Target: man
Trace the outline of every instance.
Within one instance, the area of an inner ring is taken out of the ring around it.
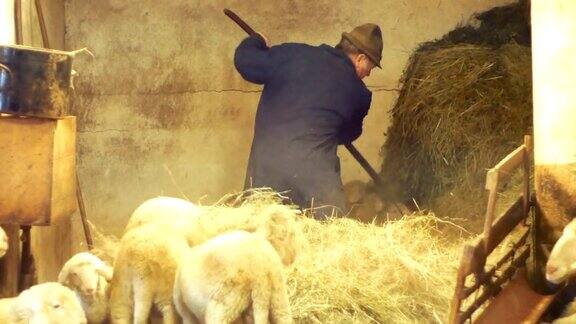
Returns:
[[[374,24],[365,24],[357,27],[351,33],[343,33],[340,43],[334,48],[324,44],[317,47],[302,44],[288,43],[268,48],[264,37],[249,37],[242,41],[235,52],[235,66],[245,80],[264,85],[256,116],[254,136],[245,183],[246,188],[269,187],[279,192],[285,192],[292,202],[303,208],[329,207],[316,210],[315,217],[321,219],[332,214],[332,207],[336,207],[338,212],[345,213],[347,209],[340,176],[340,165],[336,146],[356,140],[362,132],[362,122],[370,107],[371,93],[362,80],[376,66],[380,67],[382,48],[382,35],[379,27]]]

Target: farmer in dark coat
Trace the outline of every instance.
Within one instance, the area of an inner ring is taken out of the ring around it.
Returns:
[[[371,105],[371,93],[362,80],[376,66],[380,67],[382,48],[382,38],[380,28],[372,23],[356,27],[351,33],[342,33],[342,39],[336,48],[324,44],[317,47],[294,43],[288,43],[268,48],[264,37],[250,37],[243,40],[235,51],[235,66],[245,80],[264,85],[256,116],[254,135],[246,178],[245,188],[269,187],[279,192],[285,192],[292,202],[303,208],[328,206],[316,210],[315,217],[320,219],[332,213],[334,207],[341,213],[347,213],[346,199],[343,192],[337,146],[357,139],[362,134],[362,123]]]

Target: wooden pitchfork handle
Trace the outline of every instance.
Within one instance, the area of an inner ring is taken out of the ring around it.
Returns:
[[[253,29],[237,15],[232,11],[228,9],[224,9],[224,14],[227,16],[232,20],[251,37],[255,37],[261,40],[265,43],[266,43],[262,36],[259,34]]]

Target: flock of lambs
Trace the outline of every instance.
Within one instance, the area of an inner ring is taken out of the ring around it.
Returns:
[[[78,253],[65,263],[59,274],[58,281],[38,284],[20,293],[17,297],[0,299],[0,323],[149,323],[153,308],[160,312],[164,323],[177,323],[182,319],[184,323],[289,323],[293,322],[286,286],[285,267],[293,263],[298,251],[305,243],[297,223],[300,212],[292,207],[275,204],[265,205],[247,212],[240,207],[199,207],[185,200],[167,197],[157,197],[144,202],[132,214],[123,235],[112,267],[90,252]],[[576,272],[576,220],[568,225],[552,251],[546,269],[546,277],[551,282],[560,283]],[[8,246],[6,234],[0,228],[0,258],[6,253]],[[574,322],[576,315],[566,315],[555,322]],[[576,309],[574,304],[567,309]]]
[[[302,234],[296,222],[301,212],[291,207],[277,204],[264,205],[260,208],[242,211],[242,207],[200,207],[179,198],[159,197],[144,202],[132,214],[123,235],[112,267],[90,252],[78,253],[66,262],[59,274],[58,281],[35,285],[13,298],[0,299],[0,323],[149,323],[153,308],[161,314],[163,323],[176,323],[183,319],[184,323],[225,323],[242,322],[265,323],[292,323],[292,318],[286,284],[285,267],[293,263],[302,241]],[[0,251],[7,251],[6,234],[1,232]]]

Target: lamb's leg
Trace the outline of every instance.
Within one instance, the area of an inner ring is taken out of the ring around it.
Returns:
[[[252,290],[252,304],[254,324],[267,324],[269,317],[269,311],[271,304],[271,290],[272,288],[270,280],[265,276],[256,282]]]
[[[206,308],[205,319],[205,324],[215,324],[230,323],[235,320],[235,316],[231,316],[229,311],[229,307],[224,303],[213,300],[208,303]]]
[[[166,305],[159,305],[160,311],[162,314],[163,320],[163,324],[177,324],[180,322],[180,318],[176,313],[176,312],[172,303],[170,303]]]
[[[272,287],[271,306],[271,319],[274,324],[289,324],[293,323],[291,310],[287,291],[286,282],[282,273],[271,273],[270,278]]]
[[[182,318],[184,324],[200,324],[195,315],[190,312],[183,299],[182,293],[178,286],[179,285],[175,285],[173,298],[176,311],[177,311]]]
[[[147,324],[149,320],[151,311],[153,306],[153,293],[152,288],[148,285],[142,280],[135,280],[133,287],[134,295],[134,324]]]
[[[211,301],[209,301],[206,307],[205,320],[205,324],[237,323],[237,320],[242,320],[241,315],[243,310],[247,308],[249,301],[249,294],[244,290],[230,290],[226,289],[220,294],[216,294]]]
[[[112,279],[110,289],[110,319],[112,324],[131,324],[132,307],[133,303],[132,296],[132,283],[128,276],[125,275],[123,265],[119,265],[117,270]]]

